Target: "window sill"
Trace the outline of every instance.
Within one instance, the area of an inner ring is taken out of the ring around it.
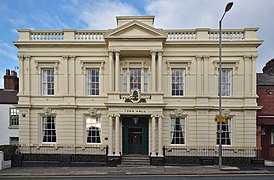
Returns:
[[[19,129],[19,126],[11,126],[7,127],[10,129]]]
[[[232,145],[226,145],[222,144],[222,147],[232,147]],[[219,147],[219,143],[218,145],[215,146]]]
[[[86,143],[86,145],[101,145],[103,143]]]
[[[170,144],[170,147],[185,147],[187,145],[185,144]]]
[[[56,142],[42,142],[41,146],[53,146],[57,144]]]

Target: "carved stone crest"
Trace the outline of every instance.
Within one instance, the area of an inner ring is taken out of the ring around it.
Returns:
[[[141,94],[140,89],[135,88],[131,90],[130,96],[125,99],[125,102],[139,103],[140,102],[146,102],[146,99],[141,97]]]
[[[91,116],[96,116],[97,112],[97,109],[95,108],[89,108],[88,111]]]
[[[44,113],[46,117],[50,116],[52,111],[51,108],[50,108],[46,106],[46,107],[43,108],[43,113]]]
[[[174,112],[176,118],[178,118],[182,116],[183,114],[183,110],[181,109],[176,109]]]

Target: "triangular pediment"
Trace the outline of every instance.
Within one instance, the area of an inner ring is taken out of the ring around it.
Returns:
[[[153,27],[138,21],[134,20],[134,21],[128,23],[115,29],[111,30],[106,34],[105,35],[105,39],[130,38],[157,38],[166,39],[166,34],[163,32]]]

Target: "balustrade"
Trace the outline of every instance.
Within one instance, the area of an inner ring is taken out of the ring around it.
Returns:
[[[75,35],[75,40],[88,41],[100,41],[104,40],[103,32],[85,31],[77,31]]]
[[[60,31],[32,31],[30,35],[30,40],[42,41],[45,40],[43,41],[56,40],[63,40],[64,38],[64,32]]]
[[[167,40],[170,41],[175,41],[192,40],[196,40],[200,39],[197,35],[199,32],[199,30],[167,30],[165,31],[167,34]],[[245,30],[226,30],[222,32],[222,39],[225,40],[244,40],[245,38]],[[207,39],[212,40],[218,40],[219,38],[219,31],[217,30],[211,30],[207,31]]]
[[[66,33],[70,33],[72,32],[62,31],[39,31],[33,30],[35,31],[30,31],[30,40],[35,41],[55,41],[68,40],[64,38]],[[105,31],[79,31],[73,32],[72,30],[73,40],[80,41],[104,41],[104,35],[103,35]]]
[[[225,40],[243,40],[244,38],[244,31],[223,31],[222,34],[222,39]],[[211,30],[213,31],[209,31],[208,35],[208,39],[218,40],[219,38],[219,31],[217,30]]]
[[[49,30],[28,30],[23,29],[18,31],[19,33],[19,40],[29,41],[27,40],[36,41],[104,41],[104,34],[109,31],[105,30],[55,30],[57,31]],[[214,29],[196,28],[198,29],[180,30],[182,29],[176,30],[163,30],[167,35],[167,41],[187,41],[192,40],[190,41],[201,40],[219,40],[219,29]],[[222,40],[256,40],[256,32],[259,28],[247,28],[243,29],[222,30]]]
[[[167,32],[168,36],[167,35],[167,40],[189,40],[196,39],[196,35],[195,31],[171,31]]]

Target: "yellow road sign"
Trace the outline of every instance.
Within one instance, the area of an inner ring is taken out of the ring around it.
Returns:
[[[215,117],[215,122],[220,123],[227,123],[228,119],[227,117]]]

